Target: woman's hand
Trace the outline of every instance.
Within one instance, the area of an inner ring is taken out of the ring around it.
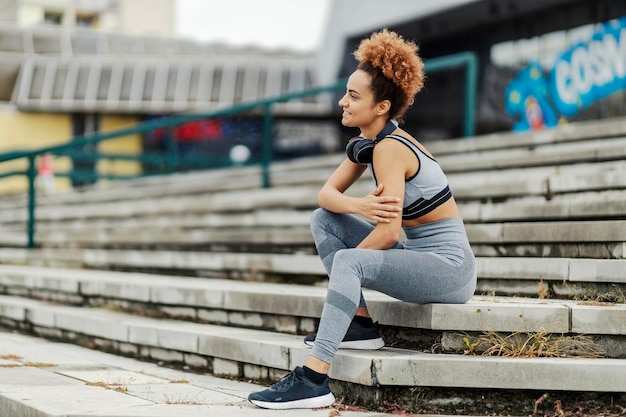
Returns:
[[[383,191],[383,185],[379,184],[375,190],[367,195],[361,198],[357,213],[358,214],[367,219],[380,223],[389,223],[392,219],[397,217],[402,210],[397,204],[400,202],[400,198],[391,196],[386,196],[382,195]]]

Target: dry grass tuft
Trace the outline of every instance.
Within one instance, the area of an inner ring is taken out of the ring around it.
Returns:
[[[518,332],[507,335],[503,335],[497,332],[485,332],[476,338],[464,334],[463,339],[467,347],[464,354],[481,354],[485,356],[496,356],[521,358],[552,357],[599,358],[605,356],[606,352],[589,336],[581,335],[568,336],[564,335],[557,336],[544,331],[525,333]]]
[[[169,396],[164,394],[165,400],[165,404],[176,405],[182,404],[187,405],[204,405],[207,404],[201,401],[190,399],[186,396],[182,398],[173,398]]]
[[[104,382],[86,382],[86,385],[91,386],[101,387],[107,389],[116,391],[121,393],[125,393],[129,390],[126,386],[122,385],[112,384],[108,384]]]
[[[612,291],[600,292],[593,289],[588,289],[578,298],[582,303],[587,304],[593,304],[597,303],[602,304],[607,303],[612,304],[616,303],[618,304],[622,304],[626,303],[626,295],[621,288],[614,284]]]
[[[23,363],[23,366],[41,368],[52,367],[57,366],[54,364],[39,362],[29,362],[31,361]]]

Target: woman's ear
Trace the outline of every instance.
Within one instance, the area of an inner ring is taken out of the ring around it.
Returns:
[[[383,115],[389,111],[391,106],[391,104],[389,100],[385,100],[378,102],[376,105],[376,111],[379,116]]]

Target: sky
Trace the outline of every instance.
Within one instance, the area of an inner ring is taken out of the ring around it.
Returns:
[[[315,51],[321,42],[331,0],[177,0],[175,31],[178,36],[199,41],[222,42],[235,46],[252,45],[267,48],[286,48],[302,51]]]

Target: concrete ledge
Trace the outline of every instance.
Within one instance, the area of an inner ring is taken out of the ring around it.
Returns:
[[[33,250],[0,248],[0,261],[6,263],[21,263],[28,262],[32,264],[51,262],[62,260],[76,264],[97,268],[113,266],[119,267],[156,268],[166,269],[219,271],[225,273],[229,271],[302,275],[319,275],[321,280],[326,278],[326,273],[318,256],[313,254],[229,253],[149,250],[61,249],[51,249]],[[538,258],[534,257],[476,257],[479,280],[490,280],[501,279],[513,281],[532,281],[535,285],[539,280],[560,282],[626,284],[626,261],[619,259]],[[41,283],[49,278],[58,279],[52,269],[32,267],[34,272],[23,285],[30,288],[45,288],[66,292],[75,292],[74,284],[61,281]],[[28,274],[29,266],[0,265],[0,273],[5,277],[12,276],[16,277]],[[60,276],[69,275],[71,270],[59,270]]]
[[[464,153],[495,149],[525,147],[548,144],[554,144],[581,140],[624,136],[626,132],[626,118],[614,118],[597,121],[587,121],[564,124],[553,129],[531,132],[500,132],[486,135],[476,136],[470,140],[463,138],[453,140],[437,141],[428,144],[429,150],[435,154]]]
[[[218,191],[244,189],[258,189],[262,187],[261,167],[238,167],[233,169],[221,169],[138,178],[131,181],[124,181],[101,183],[82,191],[72,191],[65,193],[52,195],[38,194],[38,201],[43,206],[61,205],[68,206],[89,202],[100,203],[129,199],[161,197],[169,195],[200,194],[213,191]],[[27,195],[6,196],[6,208],[26,208],[27,200]],[[141,190],[140,194],[136,190]]]
[[[556,173],[547,179],[550,190],[555,193],[566,193],[579,192],[583,190],[618,189],[622,189],[626,188],[626,166],[623,164],[616,164],[605,169],[599,169],[591,171]]]
[[[610,359],[581,360],[577,359],[520,359],[450,355],[435,355],[396,349],[386,348],[380,351],[358,352],[346,350],[338,353],[330,374],[333,379],[365,385],[486,388],[609,392],[626,392],[626,360]],[[201,355],[290,371],[296,364],[301,364],[310,350],[303,345],[301,337],[254,330],[142,318],[114,312],[71,307],[61,307],[15,298],[0,297],[0,305],[9,304],[15,308],[21,307],[25,312],[22,316],[53,315],[54,329],[151,348]],[[111,327],[102,327],[106,323],[111,323],[117,330],[111,332]],[[31,323],[40,326],[44,323]]]
[[[607,220],[605,221],[583,221],[553,222],[502,223],[490,224],[466,224],[466,229],[470,243],[516,243],[521,242],[525,243],[544,242],[573,242],[577,243],[600,242],[626,242],[626,220]]]
[[[0,287],[9,292],[24,293],[60,289],[67,294],[77,295],[85,299],[94,298],[133,302],[176,308],[209,309],[312,318],[320,317],[326,294],[325,288],[299,285],[247,282],[229,280],[190,278],[133,273],[39,268],[35,267],[0,266]],[[381,324],[403,327],[435,330],[470,331],[581,333],[610,334],[626,334],[626,306],[613,304],[589,308],[570,301],[499,297],[475,297],[467,304],[430,304],[420,305],[399,301],[376,291],[363,290],[371,312]],[[6,315],[19,314],[13,310],[7,310]]]
[[[52,232],[40,232],[36,238],[45,245],[51,246],[74,242],[85,245],[162,245],[169,246],[176,245],[247,244],[290,245],[313,245],[307,213],[293,218],[290,225],[279,226],[274,224],[280,220],[273,215],[261,223],[256,217],[251,220],[253,224],[234,227],[163,228],[147,229],[142,228],[126,230],[122,228],[105,230],[88,228],[77,232],[70,230],[59,230]],[[611,220],[577,221],[570,220],[565,222],[486,223],[482,224],[466,222],[465,226],[470,244],[495,244],[510,243],[517,244],[548,243],[552,244],[569,243],[581,244],[590,243],[626,242],[626,220]],[[24,242],[26,237],[22,233],[8,232],[0,241],[10,245]]]
[[[572,330],[577,333],[598,334],[626,334],[626,304],[604,304],[594,305],[591,303],[588,305],[576,305],[572,307]]]
[[[217,211],[221,209],[250,208],[250,202],[256,207],[289,207],[293,205],[314,207],[317,192],[341,158],[327,157],[332,159],[332,165],[322,158],[316,162],[319,166],[311,168],[303,161],[298,160],[291,163],[294,171],[279,171],[281,176],[273,181],[273,188],[263,190],[257,182],[253,181],[246,186],[239,184],[261,175],[251,175],[243,167],[244,173],[237,173],[236,169],[219,172],[209,171],[195,174],[188,184],[186,174],[167,176],[152,184],[143,180],[116,184],[115,188],[102,190],[94,189],[78,193],[61,194],[52,196],[40,196],[37,215],[39,219],[60,219],[86,216],[80,212],[81,206],[92,217],[123,217],[140,214],[152,214],[166,210],[172,212]],[[455,161],[447,171],[451,187],[458,200],[492,197],[517,197],[527,195],[537,195],[550,196],[556,193],[598,190],[623,189],[626,164],[623,160],[589,163],[583,158],[579,164],[562,166],[558,164],[536,167],[496,169],[486,166],[482,170],[471,172],[464,171]],[[26,217],[25,201],[16,202],[12,199],[7,199],[0,217],[1,222],[24,221]],[[359,192],[371,191],[371,180],[366,175],[358,182]],[[477,153],[476,158],[483,165],[492,159]],[[463,153],[460,157],[466,160],[469,156]],[[598,141],[604,147],[608,142]],[[459,168],[464,172],[454,172]]]
[[[283,228],[294,227],[310,227],[310,212],[316,204],[312,196],[316,193],[311,189],[311,196],[297,195],[303,207],[285,207],[263,208],[263,203],[259,202],[260,207],[242,211],[241,204],[237,202],[229,203],[229,208],[196,204],[191,198],[178,200],[173,205],[163,201],[156,201],[152,204],[128,202],[116,204],[116,208],[95,207],[89,205],[69,207],[58,211],[64,218],[46,217],[46,213],[40,213],[36,228],[38,241],[45,244],[62,242],[69,240],[84,244],[145,243],[151,239],[156,242],[163,241],[162,236],[167,235],[173,243],[201,242],[206,233],[214,233],[225,228],[232,230],[269,227]],[[626,210],[626,191],[613,190],[600,192],[560,195],[548,200],[544,197],[522,197],[500,203],[460,201],[459,208],[466,223],[499,222],[557,220],[564,222],[586,219],[595,221],[621,217]],[[2,228],[4,232],[0,238],[5,245],[21,245],[25,243],[26,222],[6,219]],[[142,212],[147,206],[150,211]],[[123,206],[128,206],[129,210],[125,210]],[[125,213],[126,217],[117,217]]]
[[[626,211],[626,192],[622,190],[611,190],[599,192],[583,192],[575,194],[556,195],[549,199],[543,196],[539,197],[524,197],[512,199],[499,203],[459,202],[459,207],[466,223],[521,221],[560,220],[566,222],[572,220],[590,219],[607,220],[611,218],[620,218]]]
[[[460,153],[453,155],[443,155],[437,159],[446,172],[451,172],[520,167],[543,166],[555,164],[564,164],[623,159],[626,155],[626,136],[608,139],[593,139],[577,142],[563,143],[525,148],[510,148],[495,150],[489,150],[467,153]]]
[[[558,386],[567,387],[562,389],[577,391],[596,391],[601,386],[607,390],[612,386],[614,390],[620,391],[626,388],[626,375],[622,367],[626,364],[626,360],[598,360],[581,359],[509,358],[505,359],[494,357],[474,357],[451,355],[437,355],[433,356],[423,353],[413,353],[404,356],[399,352],[389,352],[384,359],[376,358],[374,362],[378,382],[382,385],[391,384],[425,386],[459,386],[481,388],[497,388],[505,386],[515,389],[554,389]]]
[[[173,197],[164,192],[158,198],[146,196],[144,199],[141,190],[134,190],[136,198],[131,198],[121,201],[90,201],[89,192],[85,192],[83,201],[72,206],[64,206],[61,199],[56,205],[41,205],[38,209],[36,215],[38,219],[49,221],[54,220],[92,218],[125,218],[131,216],[141,216],[153,215],[161,213],[180,214],[215,212],[236,212],[275,208],[311,207],[316,206],[316,196],[320,186],[315,187],[276,187],[268,189],[257,188],[244,191],[237,190],[217,193],[206,193],[195,195],[180,195]],[[26,208],[22,209],[4,210],[0,215],[1,222],[26,221]]]
[[[626,284],[626,261],[614,259],[594,259],[560,258],[512,257],[477,257],[478,277],[485,280],[494,279],[529,280],[536,281],[540,280],[561,282],[566,281],[577,283],[590,282],[600,282],[622,284]]]
[[[190,228],[199,229],[213,227],[234,227],[267,226],[284,227],[309,225],[311,209],[302,210],[285,208],[261,209],[244,212],[226,214],[209,212],[201,213],[169,213],[165,207],[163,212],[154,215],[120,218],[84,217],[86,213],[82,213],[75,218],[51,221],[41,218],[36,225],[38,239],[45,241],[64,234],[73,239],[81,239],[89,242],[89,235],[117,236],[116,231],[142,230],[167,232],[174,231],[181,233]],[[543,219],[567,221],[571,219],[598,219],[602,220],[619,217],[626,211],[626,191],[607,191],[561,196],[548,200],[543,197],[525,197],[498,203],[459,202],[459,208],[466,223],[542,220]],[[22,222],[11,222],[3,224],[3,231],[14,233],[23,240],[26,233],[26,224]],[[2,236],[3,241],[7,241],[7,236]]]

